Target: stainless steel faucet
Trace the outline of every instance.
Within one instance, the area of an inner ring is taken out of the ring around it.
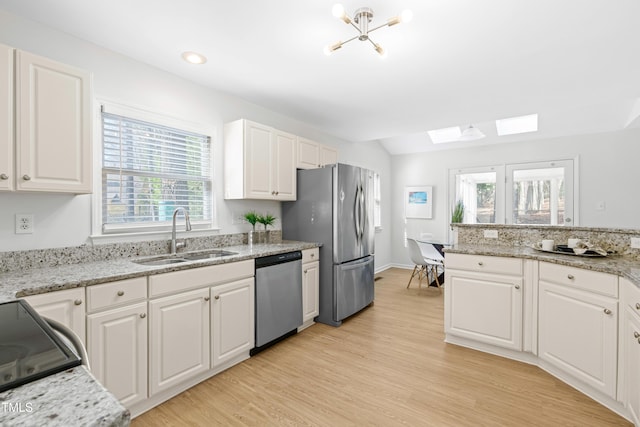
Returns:
[[[178,207],[173,211],[172,224],[171,251],[171,255],[175,255],[178,248],[182,248],[186,246],[186,242],[176,242],[176,217],[179,211],[182,211],[185,219],[185,225],[186,231],[191,231],[192,227],[191,228],[190,218],[187,209],[183,207]]]

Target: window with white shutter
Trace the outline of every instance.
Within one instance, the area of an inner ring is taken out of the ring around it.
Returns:
[[[102,138],[103,142],[102,169],[102,233],[118,232],[163,230],[169,225],[175,208],[184,207],[188,210],[192,224],[204,224],[210,226],[212,222],[212,185],[211,142],[209,136],[102,111]]]

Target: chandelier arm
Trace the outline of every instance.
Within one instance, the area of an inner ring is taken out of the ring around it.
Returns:
[[[372,40],[370,39],[372,38],[368,38],[368,42],[369,40],[374,47],[375,49],[378,45]]]
[[[351,25],[352,26],[357,30],[360,35],[362,34],[361,30],[360,29],[353,21],[354,20],[350,20],[350,22],[349,22]]]
[[[355,36],[351,38],[346,40],[341,43],[343,45],[347,43],[356,39],[358,39],[359,36]]]
[[[388,23],[385,23],[383,24],[368,30],[368,33],[370,33],[384,27],[388,26]]]

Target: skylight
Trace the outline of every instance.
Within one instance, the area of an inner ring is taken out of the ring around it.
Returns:
[[[497,120],[495,121],[498,135],[501,136],[525,133],[530,132],[534,132],[538,130],[538,114],[533,114],[529,115],[521,116]]]
[[[429,136],[431,141],[435,144],[458,141],[461,136],[461,132],[460,127],[456,127],[442,128],[428,131]]]

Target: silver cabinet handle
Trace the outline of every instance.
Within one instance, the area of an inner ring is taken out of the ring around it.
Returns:
[[[481,261],[480,260],[477,264],[479,265],[477,266],[483,266],[483,262]]]
[[[74,302],[75,305],[80,305],[82,304],[82,300],[78,299],[77,298]]]
[[[146,313],[141,313],[140,316],[140,318],[144,319],[145,317],[146,319]]]
[[[209,301],[210,299],[210,297],[206,296],[208,297],[204,297],[204,301]]]
[[[214,299],[219,300],[220,298],[219,294],[218,296],[217,294],[214,298]]]
[[[315,253],[311,253],[310,256],[312,258],[316,257],[315,256]]]
[[[29,175],[25,174],[24,176],[23,174],[23,180],[27,181],[31,180],[31,177]]]
[[[569,274],[568,273],[567,277],[569,280],[573,280],[575,277],[573,275]]]
[[[604,312],[605,314],[609,315],[613,312],[610,309],[606,308],[605,307]]]
[[[307,274],[308,270],[304,270],[304,274]]]
[[[1,174],[0,175],[0,180],[8,180],[9,178],[9,176],[7,174],[3,173]]]
[[[636,303],[635,308],[638,310],[640,310],[640,303]]]
[[[519,285],[515,285],[515,289],[518,290],[520,289],[520,286]]]
[[[639,333],[636,331],[634,331],[634,338],[640,338],[640,333]]]
[[[119,296],[123,296],[124,295],[124,291],[121,290],[117,292],[118,297]]]

